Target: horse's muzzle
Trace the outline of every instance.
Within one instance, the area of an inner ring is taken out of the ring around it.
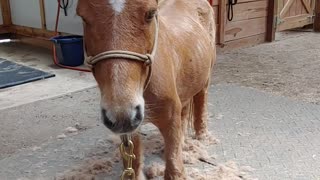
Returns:
[[[101,110],[102,116],[102,118],[104,125],[114,133],[119,134],[123,134],[130,133],[137,129],[142,122],[143,120],[143,116],[140,105],[135,108],[135,115],[130,117],[128,116],[129,117],[122,116],[122,118],[116,119],[112,121],[107,115],[107,111],[104,109]]]

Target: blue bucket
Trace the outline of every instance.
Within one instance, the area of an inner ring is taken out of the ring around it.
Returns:
[[[71,66],[73,67],[82,65],[84,62],[84,57],[83,42],[83,38],[82,36],[78,36],[72,35],[74,36],[57,36],[50,39],[55,45],[57,58],[60,64],[67,66]]]

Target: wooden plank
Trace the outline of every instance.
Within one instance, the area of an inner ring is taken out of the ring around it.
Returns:
[[[297,0],[295,11],[296,16],[297,15],[302,14],[302,7],[303,9],[302,1],[301,0]]]
[[[237,5],[236,6],[240,4],[245,3],[253,2],[264,1],[262,0],[238,0],[237,3]],[[225,4],[226,4],[227,6],[228,2],[227,0]]]
[[[219,26],[221,25],[217,24],[216,25],[216,44],[219,44],[218,37],[219,39]]]
[[[254,35],[261,34],[266,32],[267,18],[263,17],[262,18],[252,19],[241,21],[233,22],[226,25],[225,40],[225,41],[229,41],[242,38],[247,37]]]
[[[212,7],[214,12],[214,16],[216,24],[220,22],[218,22],[219,11],[218,6],[214,6]]]
[[[276,0],[269,0],[268,3],[268,11],[267,24],[267,28],[266,41],[271,42],[275,40],[276,28],[276,18],[278,14],[278,2],[277,4]]]
[[[301,14],[307,14],[307,11],[303,4],[302,0],[300,0],[301,4],[300,9],[301,7]],[[306,3],[310,3],[308,1],[310,0],[306,0],[308,2]],[[312,0],[312,1],[313,1],[314,0]]]
[[[12,32],[16,34],[26,36],[33,37],[37,37],[46,38],[48,39],[54,36],[56,34],[52,31],[45,30],[41,29],[38,29],[29,27],[14,25],[12,27]]]
[[[277,3],[278,9],[277,8],[278,11],[277,16],[279,16],[281,11],[283,8],[284,4],[284,0],[276,0],[275,3]]]
[[[10,28],[9,30],[8,26],[2,25],[0,25],[0,34],[5,34],[10,33]]]
[[[291,16],[295,16],[296,14],[296,13],[295,9],[296,11],[297,1],[302,1],[300,0],[293,0],[293,3],[289,9],[289,13],[286,15]]]
[[[3,24],[6,26],[8,26],[12,25],[11,12],[10,5],[10,1],[8,0],[0,0],[1,7],[3,20]]]
[[[288,13],[290,8],[292,5],[294,1],[295,0],[288,0],[286,4],[284,6],[280,13],[279,17],[280,19],[284,18],[287,13]]]
[[[226,43],[219,47],[219,45],[217,50],[223,52],[232,49],[234,49],[248,47],[263,43],[264,41],[265,43],[266,35],[265,33],[262,34],[260,34],[244,38],[231,41],[226,42]]]
[[[315,9],[316,0],[312,0],[310,4],[311,4],[311,9],[315,10],[313,9]]]
[[[316,32],[320,32],[320,2],[318,1],[316,1],[315,4],[315,11],[314,26],[314,31]]]
[[[258,18],[261,17],[266,17],[267,15],[268,0],[263,0],[261,1],[252,2],[246,3],[238,4],[234,6],[234,17],[232,21],[233,22],[248,19]],[[227,17],[227,12],[225,14]]]
[[[216,6],[219,5],[219,1],[217,0],[213,0],[213,2],[212,6]]]
[[[225,41],[225,30],[226,18],[225,14],[226,10],[226,6],[220,5],[219,8],[219,22],[218,20],[219,28],[219,33],[218,40],[219,44],[223,44]],[[219,4],[226,4],[226,0],[219,0]]]
[[[19,40],[19,42],[29,45],[33,46],[40,47],[47,49],[52,49],[52,42],[47,39],[42,38],[32,37],[20,35],[16,35],[15,38]]]
[[[39,0],[40,10],[41,21],[42,29],[47,29],[46,21],[45,8],[44,0]]]
[[[280,31],[296,28],[305,26],[313,23],[313,20],[311,16],[309,15],[300,15],[296,16],[290,17],[284,19],[284,23],[282,23],[278,26],[277,30]]]
[[[310,3],[305,0],[302,0],[302,2],[304,6],[307,11],[307,13],[312,13],[312,10],[310,6]],[[301,0],[299,0],[299,1],[300,1]]]
[[[308,19],[313,19],[311,18],[312,16],[308,14],[304,14],[300,15],[289,17],[284,18],[283,21],[284,23],[282,24],[296,22],[296,21],[300,21],[310,18]]]

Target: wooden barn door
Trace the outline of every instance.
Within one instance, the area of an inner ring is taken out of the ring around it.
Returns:
[[[281,31],[296,28],[302,27],[313,23],[313,22],[315,3],[316,0],[277,0],[276,2],[278,6],[278,11],[276,19],[276,23],[277,31]]]

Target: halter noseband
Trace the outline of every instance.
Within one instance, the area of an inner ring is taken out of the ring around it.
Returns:
[[[118,50],[106,51],[96,55],[96,56],[87,59],[87,64],[93,67],[95,64],[101,61],[111,59],[115,59],[119,58],[137,61],[145,63],[144,64],[144,65],[149,67],[148,75],[144,86],[144,90],[146,89],[150,82],[152,73],[152,64],[155,57],[158,44],[159,28],[159,24],[157,14],[155,17],[155,35],[153,47],[151,54],[142,54],[130,51]]]

